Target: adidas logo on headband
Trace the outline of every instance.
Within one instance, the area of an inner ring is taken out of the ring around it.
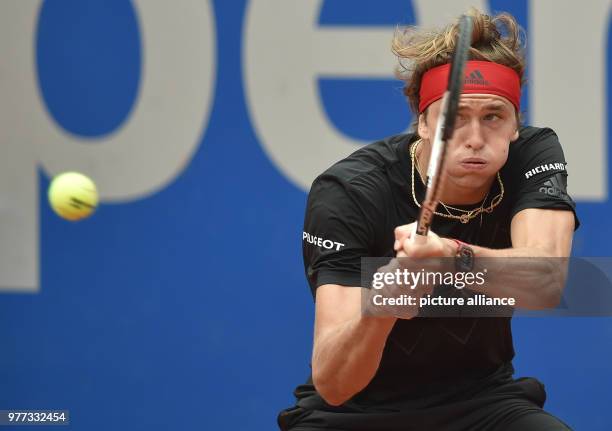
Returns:
[[[486,80],[482,74],[482,73],[477,69],[473,71],[468,75],[466,75],[464,80],[464,84],[471,85],[479,85],[488,86],[490,85],[489,81]]]

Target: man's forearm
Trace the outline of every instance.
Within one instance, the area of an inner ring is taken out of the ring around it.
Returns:
[[[517,307],[532,309],[553,308],[559,303],[564,286],[567,273],[568,258],[557,257],[552,250],[535,247],[525,247],[501,249],[493,249],[470,245],[474,252],[474,265],[473,272],[487,272],[486,282],[482,286],[475,285],[470,287],[471,290],[493,297],[510,297],[515,298]],[[455,244],[451,241],[451,248],[457,249]]]
[[[316,389],[329,405],[339,405],[343,403],[365,387],[375,375],[379,365],[387,338],[392,329],[396,319],[391,317],[383,318],[359,315],[330,330],[316,338],[313,352],[312,363],[313,379]]]

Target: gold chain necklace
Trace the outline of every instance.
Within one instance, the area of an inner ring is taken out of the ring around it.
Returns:
[[[462,213],[468,214],[472,213],[475,209],[469,210],[454,207],[446,204],[440,201],[439,203],[443,206],[449,215],[453,215],[449,209]],[[414,163],[422,183],[425,185],[425,182],[420,172],[421,172],[420,166],[418,160],[416,156],[416,148],[414,148],[415,154]],[[482,203],[480,208],[483,208],[485,203],[488,198],[490,193],[490,188]],[[417,146],[421,143],[421,139],[414,145]]]
[[[490,205],[485,208],[484,206],[490,192],[490,189],[485,197],[480,207],[475,208],[471,210],[465,210],[447,205],[440,201],[440,202],[449,214],[440,213],[435,210],[434,214],[443,217],[459,220],[465,224],[479,215],[482,217],[482,213],[491,213],[499,204],[502,200],[505,192],[503,183],[498,171],[496,176],[500,187],[500,193],[492,199]],[[412,197],[415,204],[420,208],[421,206],[416,198],[415,189],[415,167],[417,164],[416,152],[417,148],[422,141],[420,139],[410,147],[410,151],[412,168],[411,183]],[[452,214],[448,209],[452,209],[464,213],[460,215]],[[419,170],[417,170],[421,181],[425,184]]]

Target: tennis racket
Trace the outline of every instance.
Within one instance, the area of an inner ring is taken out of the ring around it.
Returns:
[[[459,21],[458,32],[456,44],[451,60],[451,64],[448,79],[447,89],[442,98],[441,107],[434,136],[427,172],[425,198],[422,203],[416,227],[416,235],[412,236],[417,243],[424,243],[432,222],[433,216],[439,202],[439,197],[441,193],[441,173],[445,159],[447,143],[453,135],[460,95],[463,87],[464,77],[464,71],[471,43],[473,22],[471,16],[463,15]]]

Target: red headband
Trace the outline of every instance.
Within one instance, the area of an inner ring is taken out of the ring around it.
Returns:
[[[466,63],[464,84],[462,94],[478,94],[482,93],[498,95],[507,99],[519,110],[520,104],[520,80],[518,74],[511,68],[492,62],[471,60]],[[442,97],[447,87],[450,64],[445,64],[428,70],[422,77],[420,92],[419,114],[423,112],[429,105]]]

